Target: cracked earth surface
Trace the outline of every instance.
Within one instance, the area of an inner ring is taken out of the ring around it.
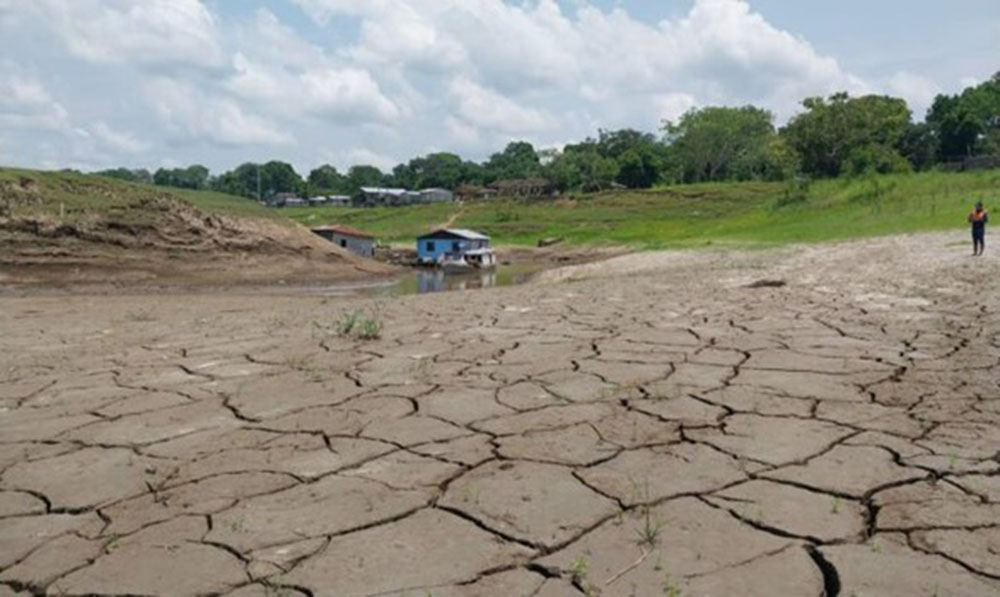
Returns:
[[[385,334],[375,342],[340,337],[332,330],[338,314],[366,303],[304,296],[137,296],[0,298],[0,596],[11,595],[534,595],[999,595],[1000,580],[1000,268],[994,256],[973,262],[945,235],[925,235],[772,252],[647,254],[550,273],[548,283],[485,291],[392,299],[384,304]],[[788,281],[784,288],[750,288],[748,283],[764,278]]]

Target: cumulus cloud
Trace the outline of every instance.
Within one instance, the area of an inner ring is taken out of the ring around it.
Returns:
[[[926,77],[908,72],[899,72],[888,81],[887,90],[889,94],[907,98],[915,119],[922,119],[938,94],[943,91],[938,84]]]
[[[676,115],[678,105],[686,109],[697,103],[761,103],[786,116],[792,114],[802,97],[841,90],[866,91],[865,82],[845,71],[834,58],[820,54],[805,40],[773,26],[742,0],[696,0],[684,18],[653,23],[637,20],[621,7],[606,11],[583,1],[574,13],[563,11],[555,0],[518,4],[492,0],[378,0],[362,3],[339,0],[294,0],[321,25],[339,14],[361,19],[361,34],[356,44],[346,51],[361,64],[423,73],[432,62],[453,92],[449,114],[487,129],[514,133],[544,128],[536,119],[544,113],[537,106],[557,101],[583,103],[591,114],[617,122],[627,112],[645,124]],[[469,118],[467,112],[486,95],[497,108]],[[501,114],[511,114],[515,124],[498,127]],[[470,90],[470,98],[454,92],[455,87]]]
[[[490,131],[505,133],[512,135],[537,133],[554,127],[557,123],[551,115],[539,110],[522,106],[510,99],[490,89],[484,87],[468,79],[456,78],[450,85],[449,91],[454,100],[458,116],[465,122]]]
[[[287,115],[293,114],[318,116],[355,121],[359,119],[381,122],[392,122],[402,114],[401,108],[383,94],[379,84],[366,69],[345,65],[316,46],[305,42],[267,10],[262,9],[257,12],[254,24],[240,35],[244,42],[231,60],[233,72],[224,85],[236,95],[247,100],[261,103],[270,111]]]
[[[56,132],[69,130],[69,113],[59,102],[55,101],[42,83],[35,77],[6,69],[0,72],[0,125],[5,127]]]
[[[222,60],[215,20],[203,2],[195,0],[34,0],[21,3],[21,10],[36,11],[51,24],[54,31],[72,54],[85,60],[101,63],[171,63],[209,66],[216,65]]]
[[[295,140],[289,133],[281,130],[273,123],[264,118],[249,112],[233,99],[222,96],[204,93],[194,85],[183,81],[162,77],[150,81],[146,90],[150,103],[159,117],[176,136],[198,139],[206,139],[222,145],[278,145],[291,143]]]
[[[80,144],[125,158],[143,152],[184,163],[198,159],[216,168],[271,155],[297,164],[312,163],[326,155],[344,166],[348,159],[388,167],[391,161],[435,150],[460,151],[466,157],[481,159],[515,138],[550,146],[594,134],[597,128],[629,127],[650,130],[696,106],[756,104],[774,111],[781,122],[799,109],[801,98],[844,90],[856,93],[876,91],[904,95],[919,118],[940,88],[926,73],[890,72],[861,78],[798,34],[779,28],[753,9],[754,0],[690,0],[687,12],[658,22],[637,18],[623,1],[608,9],[594,0],[573,0],[571,10],[559,0],[283,0],[315,22],[304,29],[275,2],[229,3],[189,0],[0,0],[0,55],[14,56],[20,70],[0,65],[0,124],[10,129],[56,131]],[[58,142],[34,153],[47,159],[60,147]]]
[[[117,130],[106,123],[102,121],[98,121],[89,128],[89,132],[117,153],[139,153],[144,152],[149,149],[150,145],[146,142],[139,140],[130,132]]]

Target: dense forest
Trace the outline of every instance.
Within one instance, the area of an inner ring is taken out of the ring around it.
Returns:
[[[538,150],[526,141],[513,142],[481,164],[448,152],[416,157],[386,173],[371,165],[356,165],[341,173],[332,165],[319,166],[303,178],[291,165],[277,160],[261,164],[248,163],[214,176],[202,165],[154,171],[121,168],[97,172],[102,175],[142,183],[196,189],[208,189],[253,198],[281,192],[354,195],[361,186],[388,186],[410,188],[483,186],[512,181],[539,181],[558,191],[597,191],[618,185],[630,188],[647,188],[659,184],[757,180],[780,181],[879,173],[918,171],[962,161],[970,157],[1000,155],[1000,72],[989,80],[954,95],[938,95],[922,122],[916,122],[904,99],[874,95],[851,97],[845,93],[803,100],[802,110],[778,130],[772,112],[755,106],[694,108],[675,121],[665,121],[657,134],[632,130],[601,130],[596,137],[558,149]]]

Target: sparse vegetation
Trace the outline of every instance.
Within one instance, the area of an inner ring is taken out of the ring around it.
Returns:
[[[571,580],[575,585],[583,586],[586,582],[589,569],[589,564],[587,558],[583,555],[576,557],[572,563],[569,571]]]
[[[380,338],[384,328],[384,324],[382,316],[382,306],[378,303],[374,303],[366,310],[356,309],[342,313],[334,323],[334,329],[338,335],[346,337],[355,337],[362,340],[375,340]],[[319,327],[314,321],[314,327]]]
[[[355,329],[360,318],[360,312],[356,310],[348,312],[342,313],[335,325],[338,334],[344,336],[349,336]]]
[[[682,594],[680,588],[676,586],[670,573],[668,571],[664,576],[662,587],[663,595],[665,597],[681,597]]]
[[[650,506],[642,506],[643,526],[636,531],[638,536],[637,544],[644,549],[652,549],[658,546],[660,542],[660,535],[665,522],[653,517]]]

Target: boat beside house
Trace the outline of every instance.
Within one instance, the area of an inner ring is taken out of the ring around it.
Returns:
[[[468,229],[440,229],[417,238],[418,263],[422,265],[437,266],[449,272],[469,271],[479,269],[492,269],[497,265],[489,236]]]

